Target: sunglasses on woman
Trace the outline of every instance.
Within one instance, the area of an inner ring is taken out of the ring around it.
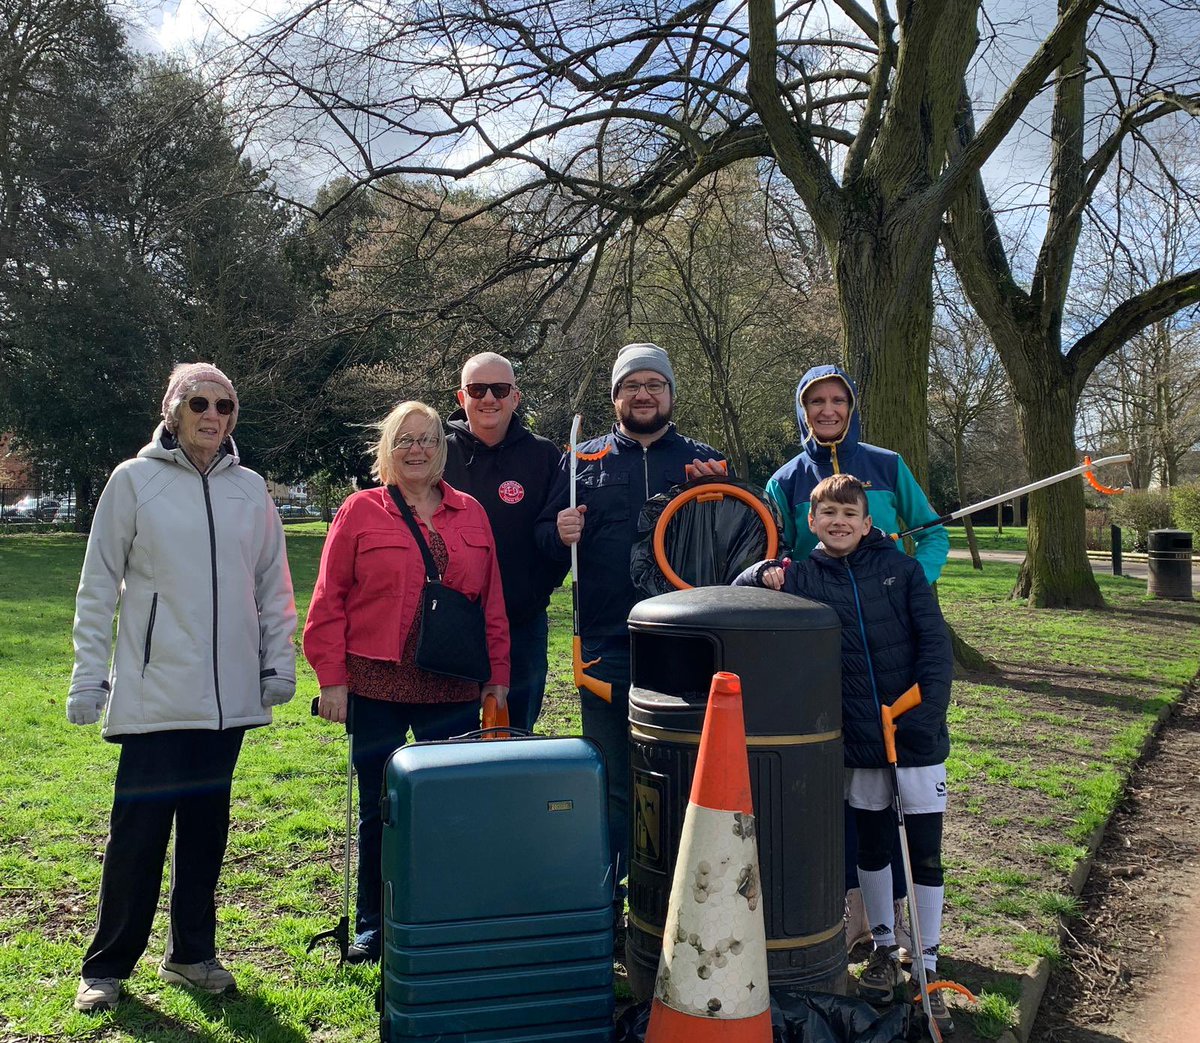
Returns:
[[[188,400],[188,406],[194,414],[203,414],[209,408],[210,400],[203,396],[194,396]],[[234,409],[234,403],[232,399],[217,399],[214,407],[220,416],[230,416]]]
[[[483,399],[489,390],[497,400],[507,398],[514,388],[512,383],[501,382],[497,383],[468,383],[463,388],[471,399]]]

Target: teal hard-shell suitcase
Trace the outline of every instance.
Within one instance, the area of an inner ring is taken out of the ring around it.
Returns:
[[[382,960],[381,1036],[385,1043],[568,1043],[607,1043],[613,1038],[612,905],[614,887],[609,862],[604,762],[596,746],[581,738],[532,738],[418,743],[397,750],[386,767],[382,800],[384,825],[382,857],[384,932]]]

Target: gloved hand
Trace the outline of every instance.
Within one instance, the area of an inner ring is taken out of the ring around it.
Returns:
[[[295,690],[295,681],[286,678],[277,676],[271,676],[260,679],[261,704],[265,709],[286,703],[293,697]]]
[[[66,704],[66,714],[69,722],[76,725],[91,725],[99,721],[106,702],[108,693],[102,690],[91,689],[79,691],[69,695]]]

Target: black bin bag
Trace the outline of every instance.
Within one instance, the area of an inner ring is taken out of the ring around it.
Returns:
[[[735,495],[721,494],[721,487],[733,487],[756,502],[770,518],[777,542],[782,527],[777,507],[754,485],[721,476],[706,476],[687,482],[648,499],[639,518],[639,538],[631,553],[631,577],[635,586],[648,598],[678,589],[664,572],[654,552],[654,530],[670,504],[680,496],[698,488],[705,495],[685,504],[667,520],[664,536],[665,558],[678,577],[692,587],[729,585],[744,569],[767,556],[769,530],[759,512]]]
[[[825,993],[796,991],[771,997],[772,1043],[912,1043],[925,1038],[923,1018],[917,1008],[900,1003],[880,1010],[861,999]],[[617,1022],[616,1043],[642,1043],[649,1023],[651,1004],[647,1002],[625,1010]]]

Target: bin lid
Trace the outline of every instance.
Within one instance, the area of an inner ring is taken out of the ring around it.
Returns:
[[[706,631],[749,631],[780,630],[806,631],[840,627],[837,612],[822,603],[764,588],[713,586],[674,591],[637,602],[629,614],[630,629],[670,627]]]

